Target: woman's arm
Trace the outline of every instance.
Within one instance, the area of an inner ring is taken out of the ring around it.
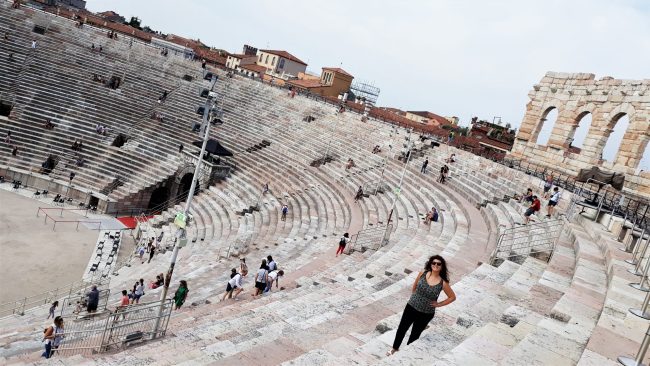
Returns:
[[[445,306],[455,301],[456,300],[456,296],[453,290],[450,286],[448,282],[443,282],[443,290],[448,298],[441,302],[433,301],[432,303],[433,307],[440,307]]]
[[[54,337],[54,328],[49,326],[44,336],[44,339],[53,339]]]
[[[422,273],[424,272],[420,271],[413,284],[412,289],[413,294],[416,291],[417,285],[420,279],[420,277],[424,274]]]

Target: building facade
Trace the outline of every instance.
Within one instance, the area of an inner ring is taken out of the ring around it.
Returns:
[[[306,72],[307,64],[286,51],[278,50],[258,50],[256,64],[266,68],[266,73],[272,76],[280,78],[285,80],[296,77],[301,72]]]
[[[232,54],[227,57],[226,62],[226,67],[232,69],[237,69],[238,66],[243,65],[255,64],[257,59],[257,55],[236,54]]]
[[[327,97],[333,97],[337,98],[345,93],[349,92],[352,81],[355,77],[340,68],[335,68],[323,67],[320,77],[311,75],[304,73],[300,73],[297,80],[287,80],[288,84],[301,90]]]

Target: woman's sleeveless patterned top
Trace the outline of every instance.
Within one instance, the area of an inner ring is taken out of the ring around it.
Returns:
[[[437,300],[442,290],[442,281],[438,284],[431,286],[427,283],[426,277],[428,272],[424,272],[417,283],[416,290],[411,296],[408,303],[410,305],[418,311],[429,314],[435,313],[435,309],[431,303]]]

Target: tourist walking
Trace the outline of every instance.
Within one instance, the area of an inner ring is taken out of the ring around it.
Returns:
[[[227,284],[226,291],[222,297],[221,301],[225,301],[226,297],[231,298],[236,298],[237,295],[243,291],[242,282],[242,275],[237,272],[236,268],[232,268],[230,278]],[[234,297],[233,295],[234,292]]]
[[[361,199],[363,198],[363,189],[360,185],[355,195],[354,201],[357,202]]]
[[[446,262],[442,256],[438,255],[434,255],[429,258],[424,267],[424,270],[419,273],[413,284],[411,296],[405,308],[396,333],[392,349],[387,354],[388,357],[398,351],[408,329],[412,327],[410,336],[407,345],[418,339],[421,334],[426,328],[428,324],[434,317],[436,308],[448,305],[457,299],[449,283],[449,277]],[[438,297],[443,290],[447,297],[444,301],[438,302]]]
[[[428,158],[426,158],[422,165],[420,172],[424,174],[426,174],[426,170],[429,163]]]
[[[122,296],[120,300],[120,302],[117,308],[116,309],[116,313],[121,312],[125,312],[126,308],[130,305],[130,301],[127,290],[122,290]],[[126,315],[127,314],[122,313],[122,319],[125,319]]]
[[[148,263],[150,263],[155,254],[156,249],[155,245],[151,244],[149,251],[149,258]]]
[[[444,184],[446,180],[445,166],[442,166],[440,169],[440,175],[438,179],[438,182],[442,184]]]
[[[145,263],[143,257],[146,250],[145,249],[144,245],[141,245],[138,250],[139,258],[141,260],[141,264]]]
[[[271,255],[270,255],[268,256],[267,257],[267,266],[269,271],[273,271],[278,269],[277,264],[273,259]]]
[[[276,288],[278,288],[279,278],[283,276],[285,271],[281,270],[273,270],[268,273],[268,279],[266,287],[264,291],[265,292],[269,292],[273,289],[272,288],[274,281],[276,285]]]
[[[97,311],[99,300],[99,292],[96,285],[93,285],[90,291],[86,294],[87,300],[87,312],[89,313],[93,313]]]
[[[175,293],[174,297],[175,307],[176,310],[179,310],[184,303],[187,297],[189,291],[186,280],[181,280],[180,283],[179,287]]]
[[[553,189],[554,192],[549,201],[547,207],[547,213],[546,217],[549,218],[551,217],[555,208],[559,201],[561,197],[558,186]]]
[[[340,253],[341,254],[342,254],[346,246],[349,242],[350,240],[349,233],[345,232],[341,238],[340,237],[338,248],[336,252],[336,257],[338,257]]]
[[[262,263],[255,276],[255,293],[251,296],[255,297],[260,294],[265,290],[268,277],[268,268],[266,262],[266,260],[262,260]]]
[[[138,304],[139,303],[139,299],[144,295],[144,280],[141,278],[140,280],[136,282],[134,292],[133,299],[132,303]]]
[[[553,185],[553,177],[550,175],[548,175],[545,181],[543,188],[544,195],[543,196],[544,199],[548,199],[549,192],[551,189]]]
[[[55,317],[55,311],[59,304],[59,302],[58,301],[54,301],[49,309],[48,315],[47,319],[50,319],[50,317],[54,319]]]
[[[281,221],[286,221],[286,216],[288,212],[288,207],[285,203],[282,207],[281,212]]]
[[[245,258],[241,258],[240,261],[240,272],[239,272],[243,277],[247,276],[248,272],[248,268],[246,263],[246,259]]]
[[[530,220],[530,216],[535,213],[539,211],[541,207],[541,203],[537,196],[533,196],[533,200],[531,204],[527,209],[524,214],[524,225],[528,224]]]
[[[41,356],[49,359],[53,355],[55,351],[58,347],[63,337],[64,326],[64,322],[62,316],[56,316],[52,325],[44,330],[44,334],[43,341],[45,349]]]

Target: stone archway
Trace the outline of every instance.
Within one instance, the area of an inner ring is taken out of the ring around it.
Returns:
[[[650,173],[638,175],[636,171],[650,138],[650,115],[638,111],[650,111],[650,83],[646,80],[618,80],[607,76],[597,80],[594,74],[580,73],[573,74],[567,73],[548,72],[539,83],[535,84],[528,95],[530,99],[526,106],[526,111],[510,154],[512,158],[525,160],[566,174],[577,175],[580,169],[596,166],[635,177],[625,186],[628,190],[645,194],[650,196]],[[616,123],[625,114],[629,120],[629,126],[623,135],[622,141],[616,155],[615,161],[609,163],[601,161],[601,153]],[[536,143],[541,129],[543,120],[549,112],[549,107],[558,108],[558,117],[547,145],[543,146]],[[574,141],[579,127],[589,114],[592,122],[587,130],[582,146],[579,150],[569,146]]]

